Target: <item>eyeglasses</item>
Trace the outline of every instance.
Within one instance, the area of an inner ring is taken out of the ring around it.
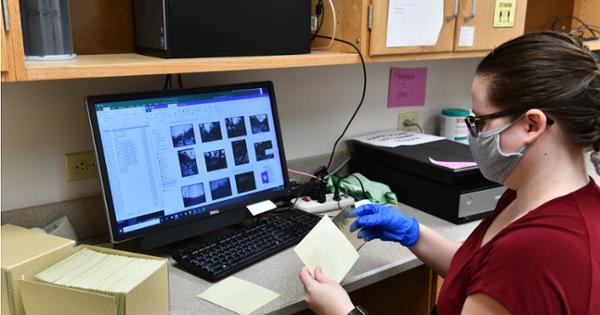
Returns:
[[[472,137],[477,137],[482,130],[485,124],[484,125],[485,120],[488,120],[496,118],[519,114],[522,114],[526,111],[520,110],[510,110],[502,111],[486,115],[474,116],[470,115],[465,118],[465,122]],[[554,122],[554,120],[547,116],[547,124],[551,126]]]

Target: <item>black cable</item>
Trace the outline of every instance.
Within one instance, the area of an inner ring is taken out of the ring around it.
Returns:
[[[354,174],[350,174],[349,176],[351,176],[355,178],[356,178],[359,183],[361,187],[363,198],[367,198],[364,186],[362,182],[359,177]]]
[[[295,198],[295,200],[293,204],[290,208],[290,210],[295,208],[296,205],[300,197],[304,192],[306,188],[311,182],[310,180],[301,185],[301,188],[297,194]]]
[[[169,85],[169,83],[171,79],[171,74],[167,74],[165,77],[165,81],[163,86],[163,90],[167,90],[167,89]]]
[[[595,26],[588,24],[581,19],[575,16],[556,16],[549,28],[554,31],[562,31],[567,33],[571,36],[579,38],[583,41],[590,40],[595,40],[599,38],[596,31],[600,32]],[[566,28],[559,30],[556,29],[557,23],[562,20],[574,20],[582,24],[574,29]],[[593,37],[587,38],[583,37],[586,28]]]
[[[341,140],[363,104],[366,92],[367,84],[367,78],[366,65],[363,56],[360,51],[355,45],[350,42],[340,39],[336,38],[333,40],[344,43],[350,46],[355,49],[359,56],[361,61],[363,73],[363,86],[361,98],[359,103],[354,112],[352,116],[346,125],[342,133],[337,139],[334,144],[326,169],[328,171],[331,165],[335,151],[340,140]],[[320,35],[316,35],[316,37],[323,38],[331,39],[331,37],[327,36]]]
[[[323,0],[319,0],[316,11],[317,19],[319,20],[317,28],[311,39],[312,43],[319,33],[323,24],[323,23],[325,16],[325,7],[323,4]]]

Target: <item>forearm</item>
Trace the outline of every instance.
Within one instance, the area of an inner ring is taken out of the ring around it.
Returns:
[[[443,236],[429,228],[421,224],[419,237],[415,245],[409,248],[417,257],[430,267],[437,273],[443,277],[445,277],[449,267],[452,258],[457,250],[460,246],[460,243],[451,240]]]

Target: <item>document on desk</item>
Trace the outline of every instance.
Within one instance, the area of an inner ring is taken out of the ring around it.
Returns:
[[[432,135],[414,132],[400,131],[393,131],[385,131],[354,137],[353,139],[361,142],[377,146],[389,147],[391,148],[406,145],[416,145],[441,140],[446,138]]]
[[[299,258],[309,270],[312,274],[316,266],[320,266],[325,276],[339,284],[347,274],[358,259],[359,255],[355,248],[352,244],[328,216],[324,216],[311,231],[307,235],[294,249]]]
[[[444,0],[389,0],[387,32],[386,41],[386,47],[430,46],[436,45],[442,27],[444,16]]]
[[[243,315],[252,313],[278,297],[278,294],[270,290],[255,284],[236,277],[231,276],[215,284],[197,296],[198,297],[217,305]]]

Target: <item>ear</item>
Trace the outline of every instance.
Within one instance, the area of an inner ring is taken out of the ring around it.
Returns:
[[[529,144],[533,143],[543,134],[547,127],[547,117],[544,112],[538,109],[529,109],[524,115],[523,123],[525,124],[524,129],[526,133],[525,143]]]

